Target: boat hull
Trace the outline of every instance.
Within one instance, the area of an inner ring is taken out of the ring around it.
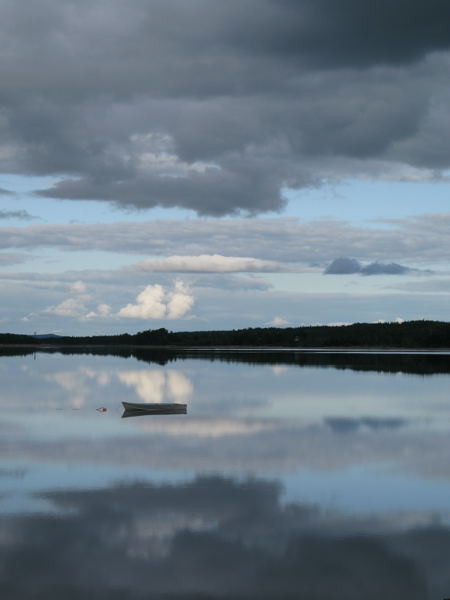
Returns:
[[[186,408],[186,404],[178,403],[140,403],[122,402],[125,411],[129,412],[147,414],[184,414],[187,412]]]

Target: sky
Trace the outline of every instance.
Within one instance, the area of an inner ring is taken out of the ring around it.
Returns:
[[[163,327],[173,331],[430,319],[448,320],[450,285],[450,211],[448,207],[450,172],[450,90],[448,83],[450,56],[450,4],[445,0],[339,0],[129,0],[46,0],[24,3],[0,0],[0,331],[75,335],[129,333]]]

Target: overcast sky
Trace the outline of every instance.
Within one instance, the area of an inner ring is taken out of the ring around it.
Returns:
[[[130,332],[161,327],[176,330],[410,319],[448,319],[450,284],[450,211],[448,207],[450,164],[449,110],[450,4],[447,0],[313,0],[52,0],[28,3],[0,0],[0,331],[78,334]]]

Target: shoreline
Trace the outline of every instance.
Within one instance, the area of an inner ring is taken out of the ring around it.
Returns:
[[[259,346],[203,346],[128,344],[59,344],[55,343],[49,344],[8,344],[0,343],[0,349],[28,349],[33,351],[58,350],[70,349],[75,350],[105,349],[136,350],[153,350],[181,352],[185,351],[234,352],[284,352],[332,353],[403,354],[450,354],[450,347],[403,347],[397,346],[393,347],[381,346],[331,346],[315,347]]]

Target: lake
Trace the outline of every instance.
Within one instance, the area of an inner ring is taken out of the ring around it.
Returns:
[[[56,351],[0,356],[1,397],[0,436],[0,591],[5,600],[28,599],[208,599],[403,600],[441,599],[450,596],[450,354],[283,351],[141,351],[91,354],[66,354]],[[186,402],[188,414],[152,415],[123,418],[122,402]]]

